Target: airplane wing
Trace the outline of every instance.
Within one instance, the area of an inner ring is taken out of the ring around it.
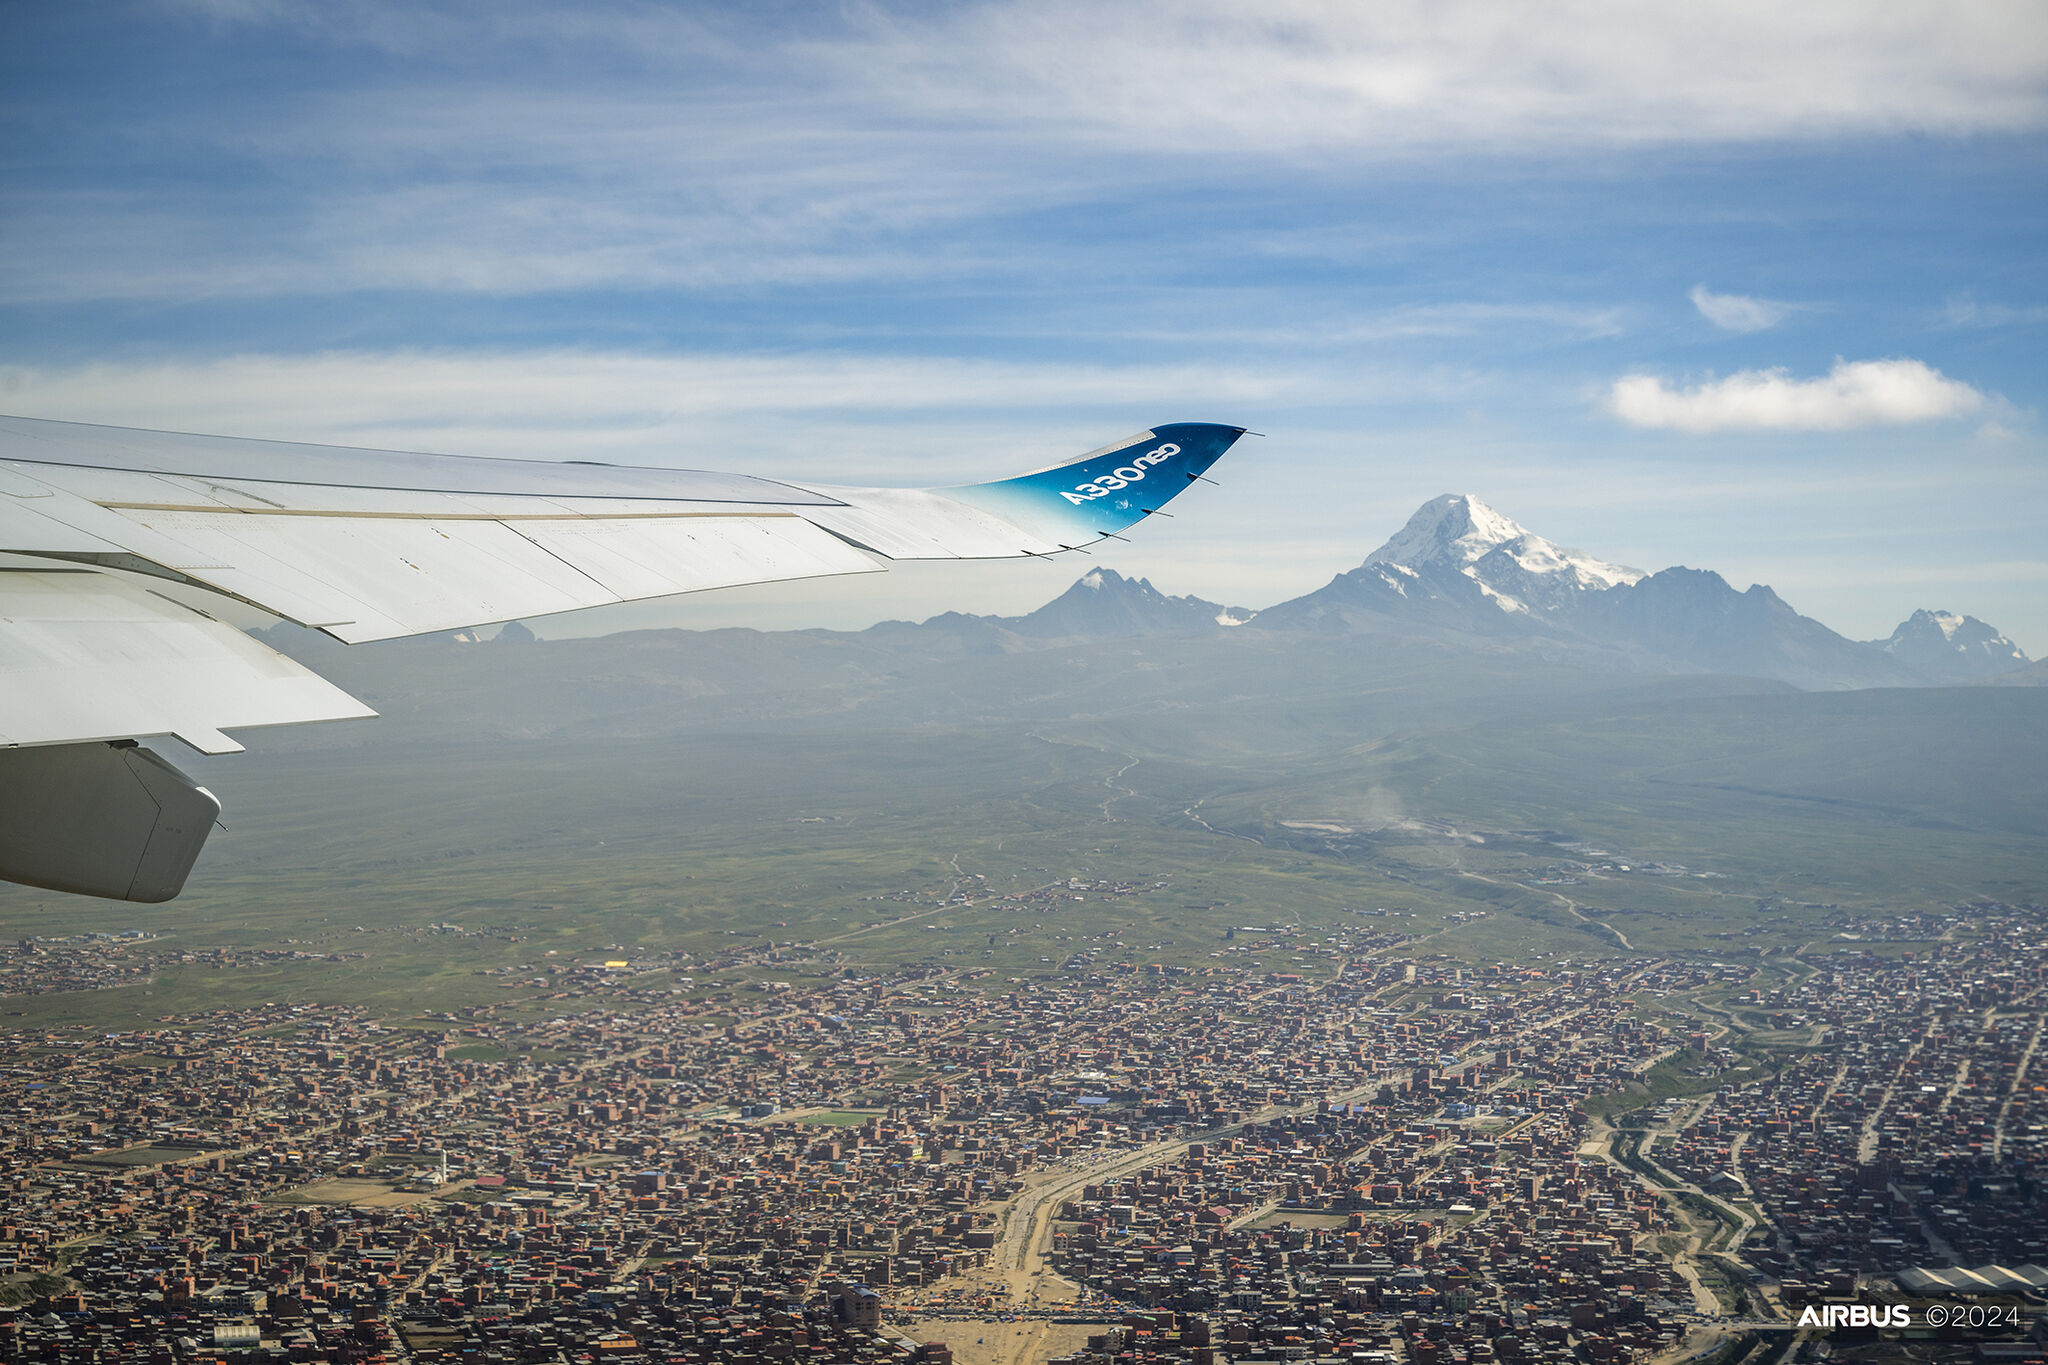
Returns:
[[[1243,429],[1199,422],[1161,426],[1059,465],[997,482],[924,490],[828,486],[701,471],[448,456],[240,439],[0,417],[0,879],[124,899],[163,900],[177,894],[219,807],[210,795],[132,740],[170,734],[205,754],[238,751],[227,729],[373,715],[363,704],[205,610],[208,600],[233,599],[352,644],[748,583],[876,571],[891,561],[1046,556],[1086,546],[1141,521],[1207,471]],[[178,781],[204,799],[165,795]]]

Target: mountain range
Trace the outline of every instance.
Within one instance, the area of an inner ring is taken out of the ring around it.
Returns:
[[[1423,505],[1390,540],[1320,589],[1258,612],[1161,592],[1148,581],[1097,567],[1039,610],[1017,618],[946,614],[916,626],[897,622],[874,628],[883,633],[914,632],[988,650],[1030,648],[1043,641],[1202,635],[1225,631],[1422,636],[1456,642],[1594,654],[1636,671],[1703,671],[1775,679],[1808,689],[1960,684],[2026,671],[2030,660],[2010,640],[1977,618],[1943,611],[1917,610],[1884,641],[1853,641],[1799,613],[1765,584],[1739,591],[1713,571],[1674,566],[1654,573],[1607,562],[1536,535],[1470,495],[1444,495]]]

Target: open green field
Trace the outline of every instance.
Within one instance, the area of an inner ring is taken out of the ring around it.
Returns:
[[[1408,642],[1309,644],[1278,658],[1240,643],[1130,642],[956,661],[897,675],[834,637],[800,670],[785,639],[758,637],[769,656],[732,677],[688,672],[705,641],[684,637],[530,656],[546,666],[493,679],[504,653],[366,653],[385,673],[355,680],[388,719],[253,738],[249,755],[188,763],[227,802],[224,820],[183,898],[157,908],[0,890],[0,942],[139,929],[159,934],[148,979],[113,989],[0,996],[0,1028],[156,1019],[269,1000],[346,1002],[398,1019],[499,1002],[550,1013],[599,997],[618,1009],[673,991],[701,997],[741,984],[934,962],[974,991],[1074,976],[1069,959],[1329,974],[1340,956],[1315,942],[1339,932],[1400,936],[1402,953],[1539,961],[1667,953],[1765,963],[1789,948],[1828,941],[1844,918],[1937,912],[1970,900],[2048,903],[2048,688],[1802,694],[1733,679],[1622,677]],[[745,691],[768,673],[804,679],[770,695]],[[771,943],[815,950],[771,961]]]

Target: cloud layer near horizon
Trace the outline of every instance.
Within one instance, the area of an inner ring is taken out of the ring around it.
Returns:
[[[1110,364],[1058,360],[895,355],[823,350],[788,353],[668,353],[551,348],[519,351],[339,351],[300,356],[257,354],[181,361],[107,362],[65,366],[0,365],[0,411],[62,420],[441,453],[735,467],[768,460],[769,472],[849,481],[954,482],[1021,472],[1019,462],[1062,460],[1127,433],[1118,423],[1221,419],[1247,411],[1457,391],[1457,377],[1408,372],[1363,380],[1347,366],[1144,360]],[[1004,420],[1007,413],[1066,413],[1073,437],[1038,416],[1027,426]],[[807,427],[837,426],[830,444],[805,441]],[[1007,425],[1015,430],[1007,443],[989,439]]]
[[[1615,381],[1606,400],[1610,413],[1634,427],[1702,433],[1737,431],[1836,431],[1885,425],[1911,424],[1970,415],[1983,409],[1989,401],[1982,392],[1911,358],[1851,362],[1838,360],[1826,377],[1795,380],[1786,369],[1749,370],[1681,389],[1669,386],[1661,377],[1634,374]]]

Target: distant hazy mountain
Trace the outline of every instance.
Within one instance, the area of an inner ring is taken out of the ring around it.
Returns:
[[[1968,682],[2021,668],[2028,664],[2027,656],[1997,630],[1974,617],[1944,611],[1921,609],[1902,622],[1886,641],[1871,642],[1902,663],[1937,682]]]
[[[1981,681],[1994,686],[2039,686],[2048,687],[2048,659],[2041,659],[2010,671],[1995,674]]]
[[[1873,647],[1847,639],[1789,606],[1769,587],[1759,584],[1739,593],[1715,572],[1674,567],[1613,591],[1591,594],[1577,604],[1571,622],[1587,636],[1708,671],[1776,678],[1807,688],[1915,685],[1926,680]]]
[[[1065,593],[1025,616],[995,617],[947,613],[916,626],[891,621],[873,628],[868,634],[887,637],[907,632],[946,637],[952,644],[986,649],[1025,648],[1042,641],[1205,635],[1242,624],[1257,614],[1244,608],[1227,607],[1192,596],[1168,596],[1143,578],[1128,578],[1110,568],[1096,568],[1083,575]]]
[[[1127,578],[1110,568],[1095,568],[1083,576],[1063,594],[1025,617],[1003,619],[1003,623],[1018,634],[1041,638],[1199,634],[1242,624],[1256,614],[1243,608],[1226,607],[1191,596],[1166,596],[1144,578]]]

